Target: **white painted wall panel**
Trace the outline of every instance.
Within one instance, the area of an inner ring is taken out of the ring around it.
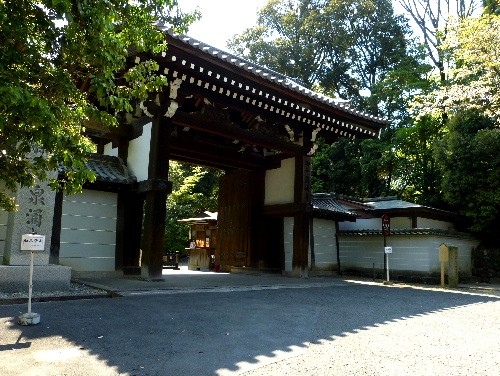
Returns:
[[[382,226],[381,218],[371,218],[367,219],[356,219],[356,222],[340,222],[339,225],[340,230],[363,230],[361,229],[370,230],[381,230]],[[391,219],[391,229],[395,230],[398,229],[412,229],[412,222],[411,218],[407,217],[395,217]]]
[[[420,218],[420,216],[417,220],[417,227],[420,228],[428,228],[446,230],[452,230],[454,227],[452,223],[443,221],[425,218]]]
[[[342,230],[350,230],[373,229],[381,229],[381,219],[379,218],[372,218],[370,219],[358,219],[357,218],[355,222],[349,222],[347,221],[343,222],[339,222],[339,229]]]
[[[114,245],[116,241],[116,231],[105,231],[81,229],[65,229],[65,231],[61,233],[61,242],[69,244],[109,244]]]
[[[118,157],[118,147],[114,147],[113,149],[113,145],[111,141],[104,146],[104,152],[103,154],[105,155]]]
[[[127,161],[128,167],[131,174],[136,176],[138,181],[148,180],[148,174],[149,158],[151,137],[152,123],[149,123],[143,126],[143,134],[139,137],[135,139],[130,141],[129,145]]]
[[[59,256],[60,265],[70,266],[77,271],[115,271],[115,251],[116,241],[117,193],[88,190],[84,190],[81,194],[65,197],[63,201],[61,228],[61,242]]]
[[[285,271],[288,272],[293,271],[292,265],[293,253],[293,229],[294,219],[291,217],[284,217],[284,247]]]
[[[66,243],[65,246],[64,258],[95,258],[99,257],[108,258],[114,258],[115,254],[115,244],[83,243]]]
[[[101,230],[116,231],[116,221],[110,221],[110,217],[102,217],[82,216],[78,214],[68,213],[63,213],[62,217],[62,221],[65,229],[78,229],[97,230]]]
[[[78,197],[73,200],[71,199],[75,196],[69,196],[64,202],[65,212],[69,213],[73,213],[78,216],[83,217],[113,218],[116,217],[116,203],[107,201],[103,202],[91,202],[92,198],[91,197],[83,199],[83,197],[81,202]],[[107,195],[105,199],[108,199]],[[103,198],[98,198],[101,200]]]
[[[336,269],[337,262],[336,243],[335,237],[336,233],[335,227],[335,223],[336,222],[322,219],[313,219],[314,229],[314,242],[315,264],[315,269],[326,270],[332,270]]]
[[[60,257],[59,261],[61,265],[70,266],[73,270],[80,271],[107,272],[115,270],[115,262],[114,258],[87,258],[89,257],[81,258],[70,258]]]
[[[389,263],[390,269],[405,271],[414,271],[428,273],[439,273],[440,267],[438,252],[439,245],[443,243],[458,246],[459,250],[459,268],[460,272],[466,275],[471,275],[471,252],[474,247],[478,245],[477,241],[470,239],[462,239],[439,236],[427,235],[429,236],[392,236],[387,239],[387,245],[392,247],[393,252],[389,257]],[[384,260],[383,236],[340,236],[340,255],[342,268],[350,268],[371,269],[374,263],[376,269],[382,269]]]
[[[295,159],[293,158],[282,160],[280,169],[267,170],[265,180],[265,205],[292,203],[294,202],[294,190],[295,168]]]
[[[411,217],[391,217],[390,220],[391,229],[411,229],[412,227],[412,221]],[[379,220],[379,227],[376,229],[381,229],[381,217]]]

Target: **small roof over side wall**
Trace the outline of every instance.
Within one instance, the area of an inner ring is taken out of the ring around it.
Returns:
[[[339,203],[336,198],[334,194],[320,193],[313,193],[312,198],[313,216],[317,218],[334,220],[341,221],[355,221],[357,216],[358,216],[355,212],[348,210]]]
[[[86,167],[94,173],[96,177],[96,181],[93,183],[87,183],[85,187],[89,188],[110,191],[119,191],[125,189],[132,189],[137,178],[131,174],[121,158],[113,156],[94,154],[90,154],[87,158]]]
[[[385,214],[395,217],[410,217],[415,216],[432,219],[454,222],[458,222],[463,219],[456,213],[431,207],[413,203],[399,199],[395,196],[391,196],[374,198],[367,198],[361,199],[342,195],[338,195],[337,198],[340,204],[344,207],[358,214],[364,218],[372,218],[379,217]]]

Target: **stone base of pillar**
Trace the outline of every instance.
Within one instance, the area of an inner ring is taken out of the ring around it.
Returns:
[[[309,270],[306,268],[302,268],[296,267],[292,269],[294,270],[292,271],[284,271],[281,273],[285,276],[301,278],[309,278]]]
[[[34,265],[33,274],[33,292],[66,291],[70,289],[71,273],[71,267],[56,265]],[[0,265],[0,291],[6,293],[29,291],[29,265]]]

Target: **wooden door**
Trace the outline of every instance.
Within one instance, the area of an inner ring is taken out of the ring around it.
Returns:
[[[257,227],[255,224],[263,204],[263,185],[258,173],[248,172],[239,172],[223,176],[220,181],[219,192],[218,233],[218,241],[216,255],[216,265],[220,265],[222,271],[229,271],[231,267],[253,266],[255,238],[257,231]]]

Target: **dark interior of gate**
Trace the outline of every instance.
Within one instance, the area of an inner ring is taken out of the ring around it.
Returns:
[[[310,159],[316,148],[315,141],[319,136],[331,143],[340,137],[368,138],[378,136],[380,130],[386,123],[382,120],[357,112],[334,100],[308,90],[293,80],[187,37],[167,34],[168,52],[155,56],[138,53],[130,58],[130,64],[154,58],[159,64],[159,71],[168,77],[169,85],[164,92],[151,96],[150,100],[138,105],[135,113],[124,116],[120,129],[112,132],[116,143],[126,145],[128,141],[142,132],[142,126],[152,121],[151,145],[147,180],[138,182],[138,191],[122,195],[124,203],[120,209],[124,213],[123,235],[116,245],[122,248],[117,262],[125,269],[137,265],[138,222],[131,219],[140,214],[143,200],[145,211],[142,238],[142,273],[151,278],[161,276],[165,203],[168,192],[168,159],[223,169],[225,174],[220,183],[218,228],[219,237],[216,261],[223,271],[235,266],[283,269],[283,217],[294,217],[293,244],[293,265],[299,269],[307,267],[308,219],[310,212]],[[266,202],[266,177],[269,171],[280,169],[284,160],[294,160],[293,198],[287,202],[275,204]],[[119,149],[119,156],[127,160],[128,150],[126,146]]]

